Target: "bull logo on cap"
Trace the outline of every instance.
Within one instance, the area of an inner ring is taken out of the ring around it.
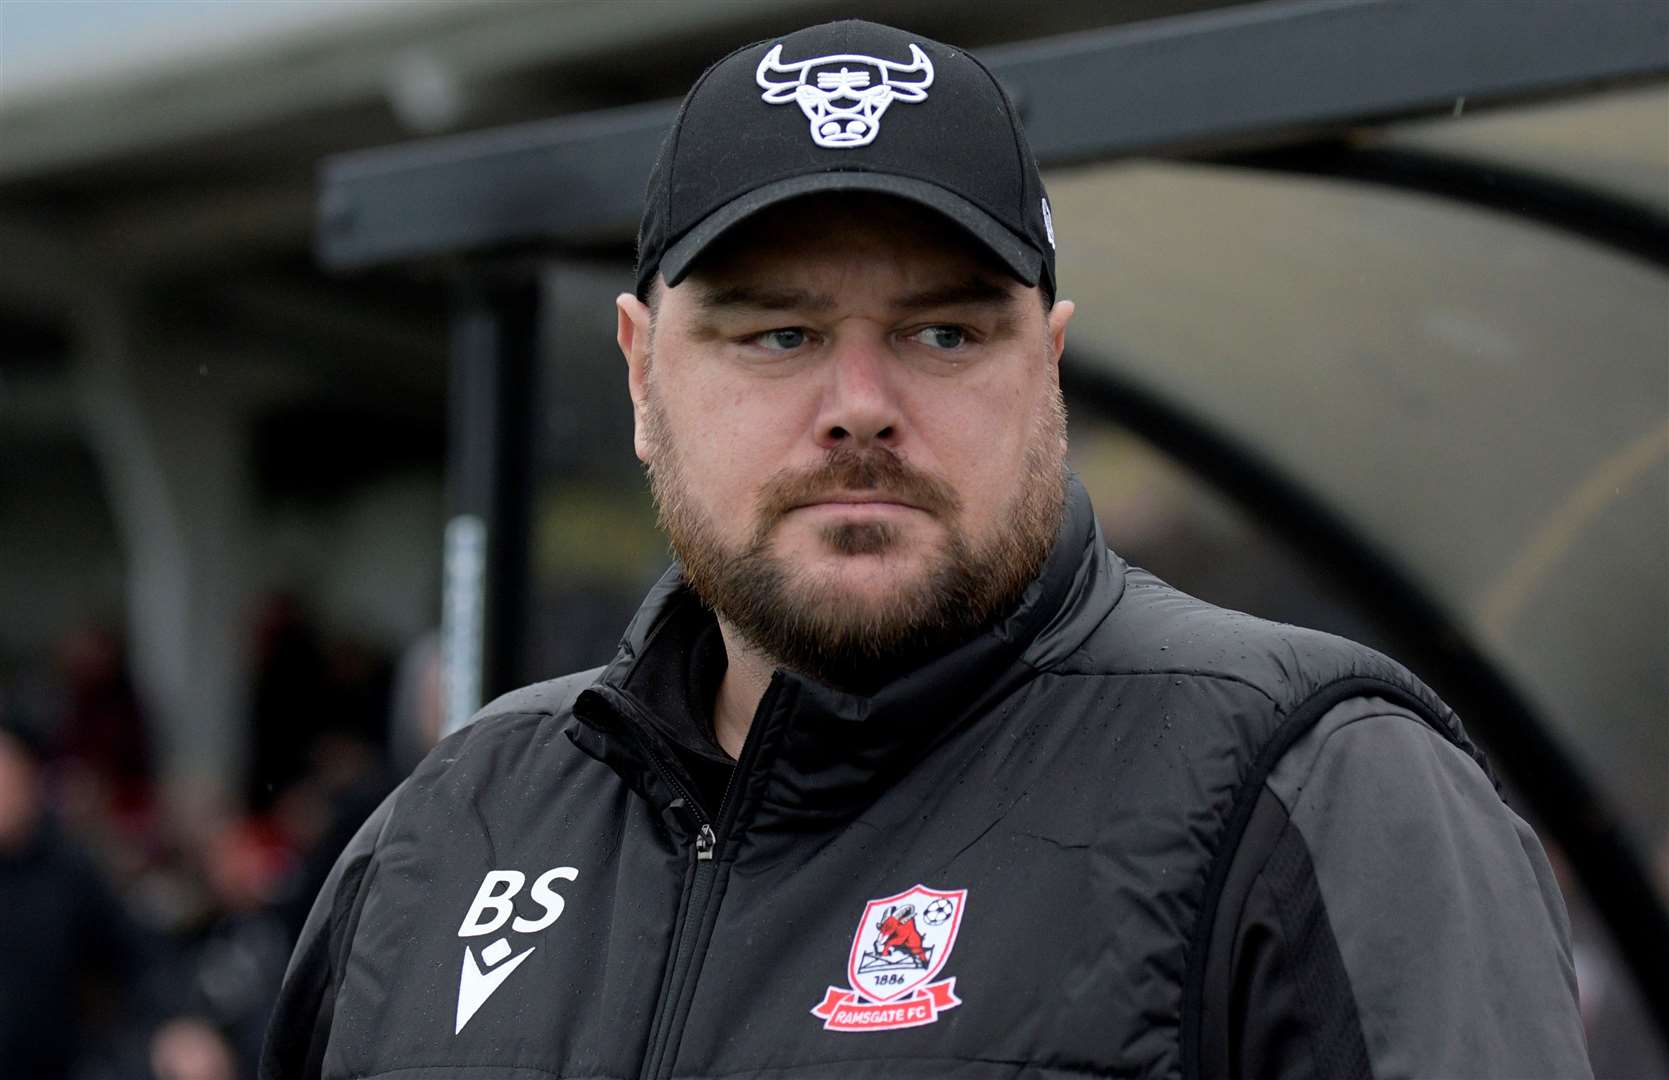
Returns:
[[[756,69],[756,81],[763,90],[763,101],[772,104],[798,103],[809,122],[811,137],[819,147],[845,149],[869,145],[878,134],[881,117],[894,100],[910,103],[924,102],[935,73],[929,58],[917,44],[910,44],[911,61],[900,63],[862,54],[833,54],[787,64],[781,63],[782,46],[779,42],[768,51]]]

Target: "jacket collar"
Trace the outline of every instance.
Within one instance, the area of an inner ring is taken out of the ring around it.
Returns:
[[[784,671],[778,673],[755,721],[758,751],[736,794],[779,814],[817,818],[842,816],[952,730],[1076,651],[1116,605],[1124,589],[1124,565],[1107,549],[1086,492],[1075,476],[1069,479],[1067,513],[1045,565],[1014,608],[979,635],[891,681],[872,694],[847,693]],[[638,789],[662,805],[682,795],[665,775],[669,747],[640,718],[657,704],[644,699],[638,676],[651,650],[685,647],[691,605],[698,605],[675,565],[650,591],[623,638],[619,652],[593,689],[581,695],[575,712],[591,732],[575,731],[575,742],[622,773]]]

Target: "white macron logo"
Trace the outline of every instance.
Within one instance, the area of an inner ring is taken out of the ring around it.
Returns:
[[[543,909],[543,914],[534,919],[516,916],[512,901],[526,881],[526,874],[515,870],[493,870],[486,875],[459,928],[459,937],[467,938],[496,934],[508,922],[515,933],[526,934],[545,930],[559,918],[564,908],[564,899],[554,891],[553,884],[556,880],[574,881],[579,874],[575,867],[563,866],[547,870],[534,881],[528,897]],[[480,950],[480,963],[466,942],[462,964],[456,1013],[455,1034],[459,1033],[491,995],[537,948],[531,945],[515,955],[508,937],[501,936]]]
[[[796,101],[809,122],[811,137],[819,147],[845,149],[868,145],[878,134],[881,117],[894,99],[912,104],[924,101],[935,74],[930,58],[915,43],[910,44],[911,61],[900,63],[862,54],[834,54],[786,64],[781,62],[782,44],[773,45],[756,69],[756,81],[763,91],[763,100],[774,105]],[[814,86],[809,75],[818,68]]]

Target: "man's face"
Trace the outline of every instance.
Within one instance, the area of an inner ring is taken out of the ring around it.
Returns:
[[[1038,292],[1007,277],[956,230],[927,212],[884,197],[833,196],[793,201],[749,220],[677,287],[662,290],[655,316],[629,294],[620,298],[620,343],[629,363],[638,456],[646,463],[662,524],[697,594],[771,661],[838,686],[861,686],[969,634],[1016,600],[1041,567],[1063,514],[1065,433],[1057,369],[1071,302],[1044,313]]]

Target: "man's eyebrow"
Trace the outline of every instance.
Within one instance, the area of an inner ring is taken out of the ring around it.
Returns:
[[[938,286],[903,295],[893,301],[893,307],[902,310],[928,309],[973,304],[1010,304],[1016,299],[1013,293],[1001,284],[987,277],[977,275],[956,283]]]
[[[833,308],[836,302],[832,296],[801,289],[764,286],[751,284],[733,284],[720,286],[702,286],[697,295],[697,304],[704,312],[740,308],[773,311],[797,310],[820,311]]]

